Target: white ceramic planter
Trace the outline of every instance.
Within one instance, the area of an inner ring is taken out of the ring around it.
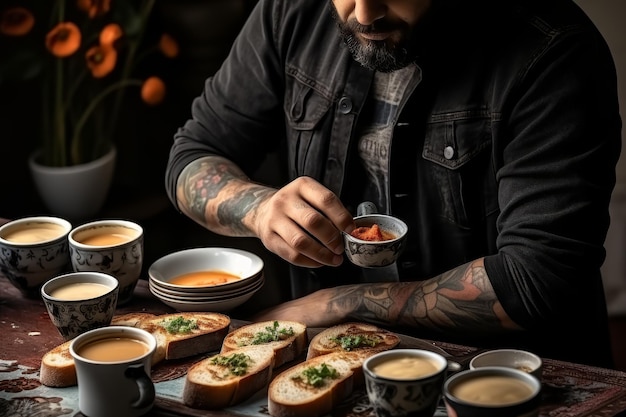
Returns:
[[[29,167],[36,187],[44,203],[51,214],[76,222],[90,219],[100,211],[104,204],[110,188],[115,169],[116,155],[116,150],[114,146],[109,152],[99,159],[83,164],[65,167],[53,167],[41,165],[37,162],[38,151],[29,157]]]

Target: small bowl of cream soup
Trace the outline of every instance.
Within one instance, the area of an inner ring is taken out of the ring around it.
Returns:
[[[541,395],[541,383],[536,377],[529,373],[517,369],[498,366],[499,367],[484,367],[462,371],[452,376],[445,382],[443,391],[445,404],[449,415],[460,417],[483,417],[496,416],[519,417],[531,417],[539,415]]]
[[[394,349],[378,353],[368,358],[363,364],[363,369],[368,397],[376,416],[433,415],[440,400],[444,381],[447,374],[448,364],[447,360],[440,354],[426,350],[418,349]]]
[[[119,291],[119,284],[117,279],[111,275],[99,272],[74,272],[55,277],[44,284],[41,289],[41,295],[51,320],[65,340],[72,339],[78,335],[90,330],[101,327],[108,326],[111,322],[116,309]]]

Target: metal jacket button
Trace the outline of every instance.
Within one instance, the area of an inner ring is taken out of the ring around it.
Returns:
[[[445,159],[450,160],[454,158],[455,152],[454,148],[451,146],[449,145],[444,148],[444,155]]]
[[[339,101],[338,105],[339,109],[339,111],[343,114],[347,114],[351,112],[352,110],[353,105],[351,99],[347,97],[342,97]]]

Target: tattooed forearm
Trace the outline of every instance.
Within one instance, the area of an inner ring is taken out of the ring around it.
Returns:
[[[205,157],[197,160],[189,164],[182,173],[178,183],[182,185],[188,210],[195,219],[204,220],[206,208],[208,201],[215,198],[224,187],[232,180],[237,179],[245,178],[239,170],[233,167],[234,165],[216,157]]]
[[[249,231],[247,227],[243,224],[243,219],[252,211],[258,207],[259,203],[265,200],[270,195],[276,191],[266,187],[258,186],[256,187],[248,188],[237,193],[231,198],[226,200],[219,205],[217,213],[220,224],[227,226],[235,233],[242,235],[247,235]]]
[[[335,287],[332,299],[327,306],[330,312],[354,319],[361,319],[389,325],[408,326],[435,329],[456,328],[462,331],[487,330],[501,330],[505,327],[515,327],[503,311],[492,288],[481,259],[457,268],[430,280],[424,281]]]

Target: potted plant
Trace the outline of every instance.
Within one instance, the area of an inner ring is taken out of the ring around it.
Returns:
[[[32,158],[31,166],[75,168],[105,158],[115,160],[115,134],[127,90],[134,89],[147,105],[158,105],[165,97],[165,82],[150,71],[159,65],[145,66],[146,58],[154,52],[165,58],[172,58],[178,55],[178,44],[169,34],[148,35],[150,23],[155,0],[54,0],[50,1],[23,1],[24,5],[12,2],[10,7],[0,10],[0,41],[5,45],[3,55],[11,58],[0,61],[0,80],[32,80],[41,83],[41,139],[36,156]],[[106,194],[108,186],[100,187],[100,192]]]

